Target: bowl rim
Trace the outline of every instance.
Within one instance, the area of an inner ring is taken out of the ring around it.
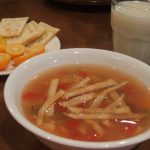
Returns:
[[[111,141],[105,142],[91,142],[81,141],[69,139],[52,134],[45,131],[39,128],[31,123],[20,113],[18,113],[19,111],[14,108],[10,105],[10,101],[11,99],[9,96],[7,91],[9,91],[10,87],[14,85],[11,85],[11,81],[14,79],[17,72],[27,64],[31,65],[30,64],[30,63],[36,61],[37,59],[41,59],[50,55],[64,53],[83,53],[87,52],[91,53],[103,53],[107,55],[113,55],[117,57],[120,57],[124,59],[128,59],[136,63],[141,66],[145,69],[149,69],[150,71],[150,66],[141,61],[126,55],[111,51],[101,49],[85,48],[69,48],[67,49],[63,49],[59,51],[54,51],[49,53],[45,53],[30,59],[20,65],[9,75],[5,84],[4,91],[4,100],[7,108],[10,113],[15,120],[26,129],[37,136],[49,141],[55,142],[55,143],[64,145],[69,146],[81,148],[91,149],[92,148],[96,150],[97,149],[101,148],[105,149],[110,148],[120,148],[125,146],[129,146],[137,144],[149,139],[150,137],[150,130],[147,131],[141,134],[134,137],[129,138],[122,140]]]

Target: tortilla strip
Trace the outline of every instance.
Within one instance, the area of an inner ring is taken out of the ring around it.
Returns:
[[[114,101],[115,100],[116,100],[120,97],[116,90],[115,90],[111,92],[110,95]]]
[[[93,128],[98,134],[98,135],[102,137],[103,135],[104,137],[105,132],[101,125],[99,124],[94,120],[85,120],[83,121],[87,123],[85,124],[87,124]]]
[[[147,114],[145,113],[129,113],[121,114],[101,113],[86,114],[82,114],[68,113],[64,113],[65,115],[71,118],[76,119],[98,119],[102,120],[107,119],[124,119],[139,120],[145,117],[146,117]]]
[[[52,79],[50,83],[50,88],[49,86],[47,97],[49,98],[55,95],[57,91],[59,80],[60,79]],[[54,104],[51,105],[51,106],[46,109],[45,114],[47,116],[53,116],[54,114]]]
[[[51,97],[51,96],[55,95],[58,87],[59,79],[55,78],[57,79],[52,79],[50,83],[50,88],[49,86],[47,97]]]
[[[107,94],[115,90],[116,90],[125,85],[129,82],[125,81],[119,84],[109,88],[105,90],[98,95],[93,102],[91,106],[91,108],[96,107],[98,107]]]
[[[127,112],[131,112],[131,110],[126,104],[124,100],[124,94],[122,94],[118,99],[106,107],[105,109],[110,110],[108,109],[118,108],[122,108],[126,109]]]
[[[82,103],[93,99],[96,95],[93,93],[87,93],[89,94],[84,94],[73,98],[68,100],[69,101],[65,101],[61,103],[63,107],[65,107],[77,105]]]
[[[90,77],[85,77],[87,78],[84,78],[80,81],[74,85],[69,89],[69,91],[72,90],[82,87],[87,84],[90,80]]]
[[[104,88],[111,86],[116,85],[116,82],[114,80],[111,79],[101,82],[96,83],[88,86],[73,90],[74,91],[70,91],[66,92],[66,93],[63,97],[64,99],[68,99],[68,98],[82,94],[93,91]]]
[[[82,113],[88,113],[86,114],[91,113],[114,113],[118,114],[127,113],[131,112],[130,109],[127,109],[129,108],[124,106],[124,107],[117,108],[115,107],[111,109],[103,108],[105,109],[99,108],[93,108],[85,109],[73,106],[70,106],[66,108],[72,113],[79,113],[77,114]]]
[[[64,94],[65,92],[63,90],[59,90],[55,95],[47,99],[40,109],[38,113],[37,120],[36,124],[39,125],[41,125],[42,124],[44,115],[47,108],[50,107],[53,103],[54,105],[54,102],[61,98]]]
[[[49,117],[54,115],[54,110],[55,112],[54,105],[53,103],[51,106],[47,108],[45,112],[45,116]]]

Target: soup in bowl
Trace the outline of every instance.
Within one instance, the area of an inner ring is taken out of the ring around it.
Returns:
[[[131,149],[137,144],[150,138],[150,93],[149,89],[150,85],[150,67],[144,63],[131,57],[114,52],[104,50],[92,49],[76,48],[74,49],[65,49],[58,51],[43,54],[27,61],[16,68],[8,78],[5,87],[4,93],[6,105],[12,116],[24,127],[36,135],[44,143],[55,150],[71,150],[88,149],[92,150],[109,149]]]

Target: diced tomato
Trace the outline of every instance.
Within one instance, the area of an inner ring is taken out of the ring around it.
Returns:
[[[100,105],[100,108],[105,108],[106,107],[110,104],[111,104],[112,101],[110,100],[103,100]]]
[[[88,100],[87,102],[83,102],[77,105],[79,106],[77,107],[86,108],[89,106],[90,102]]]
[[[120,88],[119,91],[126,94],[131,94],[135,92],[134,88],[129,82],[128,84]]]
[[[60,82],[58,86],[59,89],[67,90],[68,89],[71,87],[71,84],[69,83]]]
[[[62,107],[60,103],[59,102],[55,104],[55,110],[58,112],[66,112],[67,110],[67,108]]]
[[[81,139],[81,134],[77,131],[79,130],[77,130],[81,123],[81,120],[78,120],[70,119],[65,122],[65,127],[70,131],[69,134],[69,138],[79,140]]]
[[[137,130],[138,125],[135,123],[136,124],[130,123],[120,123],[119,128],[121,133],[126,136],[129,137],[135,135]]]
[[[88,76],[88,72],[87,72],[83,70],[79,72],[79,76],[83,77],[83,78]]]
[[[69,135],[71,139],[81,140],[92,141],[100,141],[100,139],[102,139],[100,136],[95,133],[95,130],[94,132],[92,131],[87,134],[88,135],[83,135],[78,131],[78,127],[79,128],[81,124],[81,120],[78,120],[70,119],[66,121],[65,124],[66,127],[69,131],[70,129],[70,135]]]
[[[150,107],[150,102],[148,98],[146,97],[142,97],[138,99],[138,103],[133,104],[137,106],[136,107],[140,110],[138,111],[145,111],[143,110],[148,109],[149,111]],[[142,105],[142,109],[141,107]]]
[[[84,136],[86,135],[81,135],[80,133],[75,130],[71,133],[70,138],[77,140],[86,141],[92,141],[96,142],[95,141],[99,142],[99,141],[103,139],[99,137],[94,135],[95,134],[91,135],[88,135]]]
[[[37,100],[41,99],[42,96],[43,98],[43,94],[41,93],[34,92],[30,91],[32,92],[27,92],[22,95],[22,98],[26,100]]]
[[[66,128],[69,128],[67,129],[71,130],[71,133],[73,129],[74,130],[78,128],[81,123],[81,120],[76,120],[78,119],[74,120],[76,119],[68,119],[65,124]]]

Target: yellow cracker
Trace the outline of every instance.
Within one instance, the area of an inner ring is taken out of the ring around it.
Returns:
[[[19,35],[24,27],[28,19],[28,17],[22,17],[20,18],[3,18],[0,23],[0,35],[7,38],[10,37],[14,37]]]
[[[39,38],[33,42],[29,44],[30,47],[38,44],[42,45],[46,45],[50,39],[51,40],[60,30],[60,29],[53,27],[45,23],[41,22],[39,24],[40,26],[45,28],[45,33]]]
[[[44,35],[45,30],[46,29],[38,25],[35,21],[32,21],[28,23],[24,28],[21,34],[20,35],[20,36],[14,38],[8,39],[7,40],[7,44],[17,43],[21,43],[25,45],[26,45],[40,37],[43,33]]]

